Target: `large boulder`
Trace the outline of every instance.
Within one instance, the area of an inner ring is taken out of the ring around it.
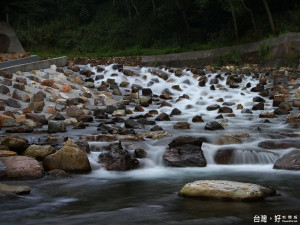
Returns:
[[[90,172],[91,168],[90,163],[85,153],[79,149],[79,148],[74,142],[69,139],[63,147],[57,152],[53,154],[46,157],[43,162],[46,170],[61,169],[66,171],[67,172],[81,173]]]
[[[38,145],[32,144],[34,145],[30,145],[22,154],[22,155],[34,158],[38,160],[42,160],[47,156],[51,154],[55,153],[55,149],[50,145],[43,145],[45,146]]]
[[[21,138],[15,137],[4,137],[1,141],[1,145],[7,146],[9,149],[10,150],[14,151],[18,153],[22,153],[25,149],[26,150],[29,145],[28,146],[28,141]]]
[[[186,184],[182,188],[178,194],[181,197],[199,199],[214,199],[237,200],[242,200],[246,201],[255,200],[260,200],[266,197],[273,196],[277,193],[275,190],[271,188],[262,186],[255,184],[230,181],[222,180],[201,180]]]
[[[205,167],[207,163],[201,148],[203,139],[190,136],[184,136],[182,137],[178,137],[176,138],[168,145],[169,147],[165,154],[164,153],[163,158],[165,162],[168,166],[177,167],[186,167],[190,166],[197,167]]]
[[[278,159],[275,163],[273,167],[273,169],[277,169],[294,170],[300,170],[300,151],[298,150],[294,150],[290,152],[286,154],[285,154]]]
[[[2,163],[5,167],[5,173],[4,178],[13,179],[35,179],[40,178],[43,176],[44,172],[43,168],[38,161],[30,157],[24,156],[11,156],[9,157],[1,157],[0,159],[0,163]]]

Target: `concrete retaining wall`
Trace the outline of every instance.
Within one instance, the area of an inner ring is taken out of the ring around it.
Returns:
[[[14,66],[2,68],[1,67],[0,72],[3,71],[10,72],[8,73],[13,73],[19,71],[26,72],[34,70],[44,69],[48,68],[53,64],[59,67],[61,67],[66,66],[68,62],[68,58],[65,56],[57,58],[56,58],[39,61],[30,63],[22,64]]]
[[[19,40],[16,35],[16,34],[10,25],[6,22],[0,22],[0,33],[2,33],[8,36],[10,40],[10,44],[8,49],[8,53],[23,53],[25,52]]]
[[[38,56],[34,55],[24,58],[21,58],[13,60],[11,60],[3,62],[0,63],[0,69],[3,68],[10,67],[22,64],[32,63],[33,62],[37,62],[38,60]]]
[[[283,64],[287,63],[287,57],[295,51],[300,51],[300,33],[287,33],[275,38],[271,39],[262,41],[238,46],[216,49],[199,51],[180,53],[167,54],[163,55],[143,56],[142,59],[142,65],[146,66],[157,65],[164,65],[176,67],[201,67],[205,65],[214,64],[219,64],[221,57],[225,55],[229,52],[235,49],[239,51],[241,57],[245,62],[254,63],[258,63],[258,53],[259,49],[262,44],[268,45],[270,48],[270,53],[273,57],[270,63],[271,66],[275,65],[275,66],[281,63]]]

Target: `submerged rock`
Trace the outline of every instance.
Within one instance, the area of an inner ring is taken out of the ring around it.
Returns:
[[[236,200],[240,200],[244,201],[255,200],[260,200],[266,197],[273,196],[277,193],[275,190],[271,188],[262,186],[256,184],[231,181],[223,180],[201,180],[186,184],[182,188],[178,194],[180,197],[200,199],[213,199]]]
[[[201,148],[202,144],[202,138],[197,138],[190,136],[182,136],[184,137],[179,137],[174,139],[170,144],[169,142],[169,148],[163,156],[163,158],[165,162],[168,166],[177,167],[186,167],[190,166],[195,167],[205,167],[207,163]]]
[[[3,192],[7,192],[15,194],[28,194],[31,190],[29,186],[18,186],[2,184],[0,182],[0,193]]]
[[[25,149],[26,150],[29,145],[28,146],[28,141],[18,137],[4,137],[1,141],[1,145],[4,145],[8,147],[9,149],[18,153],[22,153]]]

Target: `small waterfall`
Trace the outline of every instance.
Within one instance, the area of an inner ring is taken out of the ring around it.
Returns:
[[[232,164],[274,164],[274,163],[278,158],[280,156],[272,152],[267,151],[263,151],[245,150],[236,150],[233,152],[232,161],[231,159]]]

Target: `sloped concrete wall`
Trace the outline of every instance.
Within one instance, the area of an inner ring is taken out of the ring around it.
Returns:
[[[21,44],[16,35],[16,34],[12,28],[8,23],[4,22],[0,22],[0,33],[1,33],[9,37],[10,41],[9,47],[8,49],[8,53],[23,53],[25,52]]]
[[[287,61],[289,56],[293,57],[294,52],[300,51],[300,33],[287,33],[275,38],[271,39],[262,41],[238,46],[230,47],[208,50],[189,52],[168,54],[163,55],[143,56],[142,59],[142,65],[146,66],[157,65],[164,65],[176,67],[200,67],[211,64],[218,64],[221,57],[225,55],[229,52],[235,49],[239,51],[243,60],[250,63],[258,63],[257,59],[260,46],[263,44],[270,46],[270,53],[274,58],[269,62],[264,62],[271,66],[288,63]]]

